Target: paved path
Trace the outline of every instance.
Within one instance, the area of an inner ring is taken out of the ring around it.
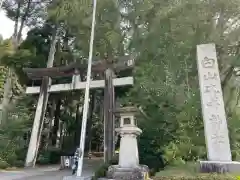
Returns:
[[[0,171],[0,180],[63,180],[63,177],[66,176],[70,176],[71,174],[71,170],[59,170],[59,166],[50,166],[48,167],[44,167],[33,169],[25,169],[13,171]],[[102,161],[96,160],[85,160],[84,166],[83,169],[83,175],[85,176],[89,176],[93,175],[94,172],[101,162]]]

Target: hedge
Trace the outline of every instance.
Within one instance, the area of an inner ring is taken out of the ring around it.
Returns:
[[[153,177],[153,180],[237,180],[237,177],[232,176],[228,175],[216,175],[208,174],[210,175],[205,175],[189,176],[167,176]]]

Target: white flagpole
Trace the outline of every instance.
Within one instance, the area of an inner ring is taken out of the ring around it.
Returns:
[[[91,77],[91,69],[92,63],[93,47],[94,37],[96,13],[97,0],[93,0],[93,9],[92,22],[91,33],[89,49],[89,54],[88,65],[87,76],[85,92],[85,96],[84,103],[82,121],[81,133],[80,144],[80,148],[81,154],[80,154],[78,162],[77,175],[78,176],[80,177],[82,174],[83,163],[84,151],[85,141],[86,131],[87,119],[89,104],[89,93]]]

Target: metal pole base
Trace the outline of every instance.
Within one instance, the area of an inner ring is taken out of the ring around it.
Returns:
[[[82,177],[76,176],[65,176],[64,178],[63,176],[63,180],[91,180],[92,178],[92,176],[80,176]]]

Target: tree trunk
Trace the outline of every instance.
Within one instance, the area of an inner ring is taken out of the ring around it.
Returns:
[[[81,119],[82,115],[82,111],[80,111],[80,107],[81,107],[80,103],[78,103],[76,109],[76,121],[75,119],[76,126],[76,130],[74,138],[75,139],[74,143],[77,148],[80,144],[81,127],[82,122]]]
[[[55,111],[54,116],[54,125],[52,131],[52,146],[56,146],[57,143],[58,133],[60,120],[61,106],[62,103],[60,98],[57,102]]]
[[[53,126],[52,126],[54,119],[55,112],[56,108],[56,103],[54,98],[52,101],[52,105],[51,107],[49,120],[48,129],[49,131],[47,136],[47,140],[46,149],[50,146],[48,145],[53,143],[51,143],[52,134],[52,130]]]
[[[90,154],[91,150],[91,142],[92,134],[91,127],[92,129],[93,116],[96,104],[95,105],[96,99],[95,101],[96,97],[96,92],[94,91],[93,90],[92,95],[90,101],[89,116],[89,118],[87,124],[87,138],[86,142],[87,144],[86,149],[88,148]]]
[[[19,46],[21,38],[24,25],[25,22],[29,13],[30,7],[32,0],[28,0],[26,10],[25,8],[25,12],[21,19],[20,27],[18,32],[17,35],[16,39],[17,41],[17,46]]]
[[[17,49],[17,43],[18,29],[18,25],[20,13],[21,4],[20,0],[19,0],[17,4],[17,9],[15,21],[14,27],[14,31],[12,39],[14,51],[15,50]]]

